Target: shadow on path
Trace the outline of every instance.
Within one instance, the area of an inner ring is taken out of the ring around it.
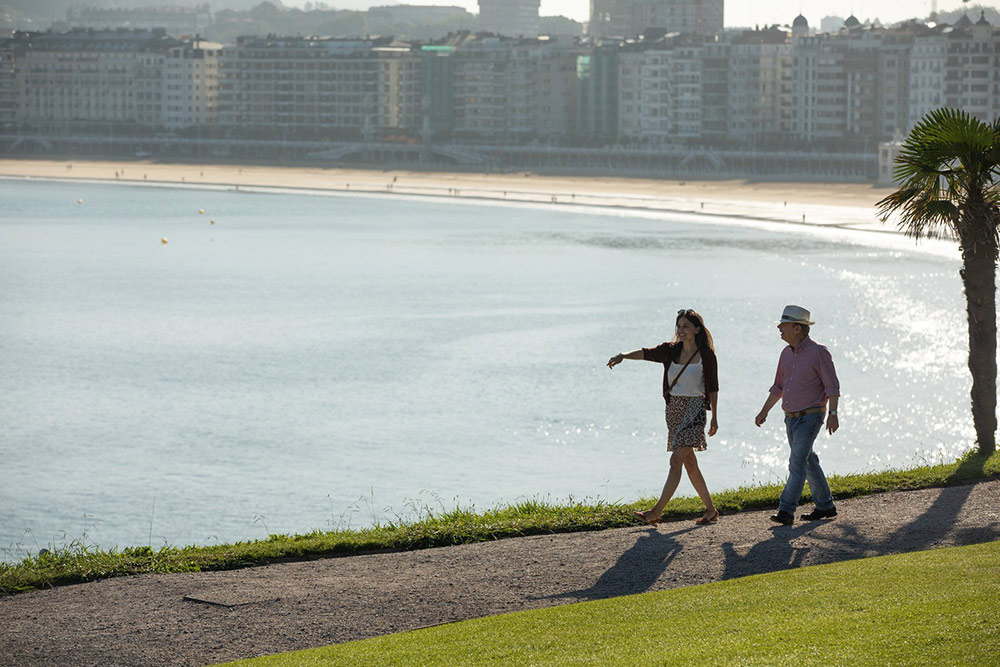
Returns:
[[[645,592],[652,587],[682,550],[684,546],[674,538],[697,529],[692,527],[662,534],[652,527],[636,540],[635,544],[623,553],[611,568],[604,572],[590,588],[549,595],[532,599],[540,600],[566,598],[576,598],[584,600],[594,600]]]
[[[793,526],[773,525],[761,531],[761,540],[748,545],[737,546],[731,540],[722,544],[723,580],[796,568],[806,564],[819,564],[896,553],[922,550],[944,543],[976,543],[1000,538],[1000,526],[994,523],[986,527],[956,531],[955,526],[974,487],[967,485],[942,488],[929,507],[915,518],[876,540],[869,538],[851,521],[849,508],[834,521],[801,522]],[[641,535],[591,587],[532,599],[568,599],[591,600],[645,592],[652,589],[685,546],[677,538],[698,528],[690,527],[663,534],[652,528]],[[887,507],[886,521],[892,521],[891,508]],[[812,536],[820,528],[826,529]]]
[[[722,544],[724,559],[724,571],[721,579],[728,579],[799,567],[812,547],[794,547],[791,541],[805,535],[820,527],[819,523],[813,522],[792,527],[776,525],[770,529],[771,537],[765,540],[752,545],[745,555],[740,555],[731,541]]]
[[[903,551],[912,551],[930,548],[951,532],[973,490],[973,485],[960,486],[943,488],[935,500],[927,510],[915,519],[899,528],[880,542],[869,547],[874,551],[873,555]]]
[[[941,544],[969,544],[1000,539],[1000,526],[996,522],[984,527],[956,530],[955,526],[973,489],[973,484],[943,488],[928,508],[918,516],[877,540],[868,539],[850,520],[850,512],[842,513],[833,523],[833,531],[815,536],[811,546],[796,547],[790,542],[830,522],[822,521],[799,524],[795,527],[774,527],[771,538],[753,545],[742,557],[730,541],[722,545],[725,559],[723,579],[727,579],[799,567],[812,548],[818,551],[810,560],[810,564],[826,563],[866,557],[925,550]],[[893,518],[891,508],[887,508],[886,521],[891,522]]]

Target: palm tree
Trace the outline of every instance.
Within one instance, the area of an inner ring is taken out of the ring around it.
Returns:
[[[905,140],[895,160],[894,177],[900,188],[876,204],[882,222],[898,211],[900,229],[915,239],[950,235],[958,238],[963,264],[960,273],[967,301],[969,340],[969,367],[973,380],[971,396],[973,420],[980,452],[988,456],[996,450],[997,361],[996,282],[1000,225],[1000,117],[988,124],[960,109],[938,109],[925,115]]]

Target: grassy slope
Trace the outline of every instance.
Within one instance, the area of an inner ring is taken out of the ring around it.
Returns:
[[[322,532],[294,536],[274,535],[268,540],[205,547],[100,549],[80,545],[54,550],[43,556],[32,556],[14,564],[0,564],[0,595],[109,577],[151,572],[203,571],[233,569],[289,559],[392,549],[415,549],[538,534],[608,529],[635,524],[631,511],[652,505],[652,498],[629,504],[612,503],[559,505],[530,501],[481,513],[458,509],[409,523],[392,523],[365,530]],[[954,463],[875,473],[830,477],[830,485],[835,497],[840,499],[888,491],[948,486],[973,480],[1000,476],[1000,451],[987,458],[971,454]],[[763,485],[724,491],[713,496],[716,506],[724,513],[776,507],[781,485]],[[678,498],[672,501],[663,516],[667,520],[698,516],[703,509],[698,498]]]
[[[256,667],[325,665],[532,664],[584,665],[631,664],[871,665],[912,664],[972,665],[996,664],[1000,650],[1000,542],[858,560],[747,577],[712,584],[503,615],[312,650],[231,663]]]

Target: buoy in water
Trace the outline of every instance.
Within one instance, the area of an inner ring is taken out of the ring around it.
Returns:
[[[204,209],[199,209],[198,213],[201,215],[202,214],[204,214]]]
[[[215,220],[213,218],[211,221],[210,219],[210,224],[213,225],[215,224]]]
[[[161,237],[161,244],[167,244],[168,242],[168,238],[166,237]]]
[[[78,205],[82,205],[83,201],[82,199],[78,199],[77,201]]]

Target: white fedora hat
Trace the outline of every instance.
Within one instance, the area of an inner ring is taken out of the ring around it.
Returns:
[[[815,323],[810,320],[810,312],[802,307],[794,305],[787,305],[782,314],[780,323],[795,323],[811,326]]]

